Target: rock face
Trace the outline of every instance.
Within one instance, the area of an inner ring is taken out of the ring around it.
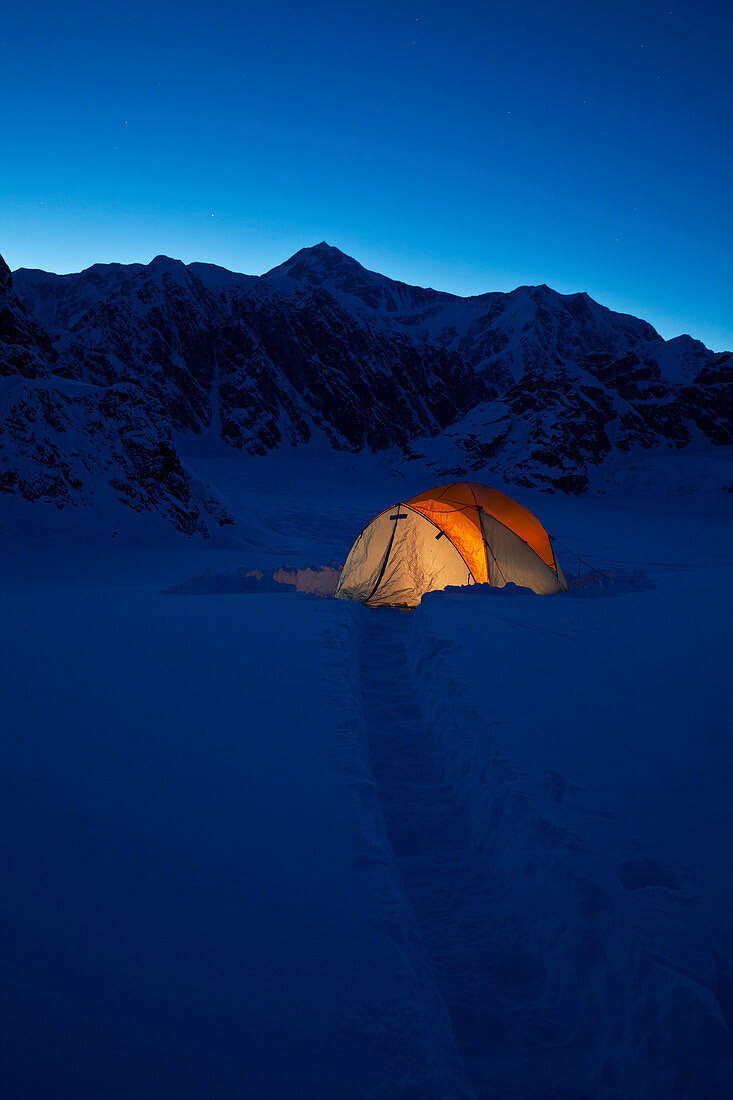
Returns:
[[[589,469],[630,448],[683,448],[694,442],[722,446],[731,443],[731,361],[686,336],[665,342],[646,321],[609,311],[584,294],[560,295],[544,285],[466,298],[407,285],[370,271],[324,243],[305,249],[262,277],[243,276],[215,266],[158,257],[147,265],[96,265],[79,274],[61,276],[0,266],[0,374],[6,377],[0,489],[33,498],[40,494],[66,507],[85,503],[101,479],[129,507],[155,510],[181,531],[203,533],[227,521],[224,511],[197,488],[176,454],[172,433],[194,436],[204,433],[249,454],[264,454],[284,444],[301,444],[318,434],[339,449],[402,447],[407,455],[428,450],[441,457],[442,471],[460,475],[491,462],[499,474],[520,483],[576,492],[587,488]]]
[[[320,429],[336,447],[377,449],[406,441],[417,433],[439,431],[491,390],[456,353],[351,310],[325,288],[288,279],[246,279],[202,264],[189,266],[160,256],[147,266],[97,265],[78,276],[50,276],[41,272],[17,272],[14,280],[25,310],[50,332],[58,358],[56,371],[66,377],[101,385],[135,379],[162,405],[175,431],[198,433],[214,425],[224,441],[249,452],[263,454],[284,442],[302,443]]]
[[[208,537],[234,522],[227,512],[183,466],[175,448],[167,417],[158,403],[148,400],[138,382],[91,385],[68,380],[48,370],[56,362],[51,345],[14,296],[8,276],[0,289],[0,315],[5,321],[0,384],[0,494],[12,494],[29,501],[56,505],[58,509],[73,508],[102,509],[111,520],[120,505],[139,514],[155,514],[181,534]]]
[[[13,292],[12,275],[4,260],[0,255],[0,376],[17,374],[27,377],[47,374],[53,367],[57,358],[49,336],[26,312]]]
[[[205,538],[233,521],[227,512],[181,464],[164,418],[148,404],[140,387],[131,383],[120,383],[104,388],[49,378],[24,379],[18,376],[5,379],[0,392],[3,399],[2,432],[0,439],[0,493],[15,493],[27,500],[55,504],[59,509],[104,506],[111,493],[119,503],[138,513],[156,513],[186,536],[199,535]]]
[[[436,472],[459,476],[490,464],[508,480],[521,485],[579,493],[588,489],[590,471],[615,454],[628,454],[633,447],[682,449],[694,442],[726,446],[733,441],[733,365],[729,353],[710,357],[710,365],[701,370],[693,383],[672,385],[663,380],[656,360],[630,352],[620,356],[593,354],[580,364],[561,363],[531,367],[497,399],[479,403],[470,413],[433,439],[416,442],[412,451],[433,457]]]

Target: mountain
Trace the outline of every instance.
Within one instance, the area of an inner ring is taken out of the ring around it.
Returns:
[[[478,373],[502,384],[518,380],[528,367],[559,359],[576,361],[590,350],[622,352],[648,348],[652,354],[665,344],[650,324],[633,317],[616,313],[597,304],[585,293],[562,295],[545,286],[519,288],[508,294],[496,292],[465,298],[429,289],[411,287],[370,271],[324,242],[312,248],[303,249],[290,259],[261,278],[276,285],[301,284],[323,288],[345,304],[369,317],[380,316],[414,336],[454,351]],[[665,362],[673,373],[677,361],[690,353],[686,344],[667,350]]]
[[[51,338],[37,322],[28,315],[13,292],[12,274],[4,260],[0,255],[0,376],[16,374],[26,377],[46,374],[53,368],[58,357],[52,346]]]
[[[324,288],[336,297],[346,298],[351,309],[359,303],[371,310],[397,315],[409,315],[442,302],[448,303],[462,300],[451,294],[410,286],[366,269],[354,259],[324,241],[315,246],[303,248],[288,260],[267,272],[261,279],[276,285],[286,280]]]
[[[83,532],[89,525],[79,519],[82,512],[97,517],[92,527],[112,534],[121,529],[134,536],[141,527],[132,514],[164,521],[161,528],[207,539],[234,523],[228,512],[184,466],[175,448],[167,415],[159,403],[148,398],[138,381],[91,384],[69,379],[51,370],[60,366],[50,339],[35,320],[29,317],[13,291],[12,277],[4,264],[0,268],[0,492],[24,502],[47,506],[42,529],[53,527],[53,510],[72,510],[71,526]],[[3,528],[7,530],[12,510],[4,508]],[[20,523],[28,522],[21,508]]]
[[[508,481],[524,486],[578,493],[588,489],[592,471],[614,456],[628,455],[635,448],[646,450],[682,449],[694,443],[722,447],[731,444],[733,419],[733,370],[728,353],[715,357],[698,374],[694,383],[670,385],[662,380],[656,361],[631,351],[621,356],[593,354],[580,364],[558,362],[528,368],[520,380],[495,399],[478,403],[469,413],[434,438],[414,442],[409,458],[426,458],[439,477],[458,476],[492,465]]]
[[[93,484],[125,483],[131,491],[116,489],[119,501],[164,515],[178,530],[210,533],[227,521],[219,505],[203,496],[179,458],[176,441],[200,436],[255,455],[321,438],[337,450],[400,448],[407,455],[426,454],[437,471],[459,475],[490,463],[500,477],[543,488],[582,492],[593,469],[630,450],[729,445],[733,420],[730,354],[717,355],[687,335],[665,342],[648,322],[604,308],[584,293],[564,295],[543,286],[463,297],[389,280],[324,242],[301,251],[261,277],[239,274],[214,265],[157,257],[149,264],[99,264],[72,276],[0,267],[0,374],[5,375],[4,430],[0,488],[32,497],[35,473],[43,480],[50,461],[56,472],[44,491],[61,506],[84,503],[94,495]],[[134,462],[132,438],[146,440]],[[86,471],[69,459],[69,446]],[[37,381],[19,388],[17,378]],[[157,497],[152,484],[165,485]]]
[[[490,391],[457,354],[355,313],[325,289],[306,282],[249,279],[203,265],[185,266],[179,261],[157,256],[148,267],[96,266],[78,276],[48,276],[36,271],[15,272],[15,285],[25,310],[51,333],[58,360],[56,371],[66,377],[102,385],[135,379],[163,406],[175,431],[196,434],[213,427],[226,443],[262,455],[283,442],[301,443],[322,431],[337,448],[383,447],[403,443],[416,434],[440,430]]]

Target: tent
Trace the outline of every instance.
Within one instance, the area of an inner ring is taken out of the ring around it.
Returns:
[[[460,482],[437,487],[398,504],[379,514],[359,535],[350,552],[340,576],[336,592],[338,598],[358,600],[370,606],[383,605],[416,606],[427,591],[486,582],[499,588],[510,582],[546,595],[567,590],[567,583],[556,560],[548,532],[530,511],[503,493],[476,483]]]

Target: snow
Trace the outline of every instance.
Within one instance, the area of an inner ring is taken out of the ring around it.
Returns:
[[[364,894],[363,879],[368,874],[376,896],[381,869],[366,872],[355,863],[360,804],[337,761],[342,703],[322,671],[337,662],[330,639],[342,624],[345,609],[338,602],[255,595],[243,601],[169,599],[153,583],[69,584],[56,591],[19,589],[5,594],[2,673],[8,737],[3,748],[3,832],[13,843],[6,874],[9,961],[4,980],[4,1082],[9,1094],[97,1096],[303,1095],[346,1096],[400,1075],[384,1047],[425,1041],[383,1011],[399,979],[408,993],[413,979],[399,943],[399,913],[387,933],[377,905]],[[376,1048],[359,1037],[367,1005],[369,1027],[379,1018],[384,1035]],[[417,1004],[428,1017],[429,992]],[[399,1043],[388,1031],[401,1027]]]
[[[686,333],[667,341],[656,350],[658,360],[663,376],[673,382],[691,382],[701,367],[705,365],[706,348],[699,340],[695,340]]]
[[[606,600],[542,599],[518,592],[513,598],[472,590],[425,598],[412,637],[414,668],[439,646],[439,659],[429,665],[436,738],[457,790],[503,889],[503,901],[527,936],[544,977],[543,1008],[554,1010],[561,988],[571,1010],[567,1042],[591,1046],[600,1064],[605,1057],[622,1095],[712,1095],[715,1065],[728,1046],[727,963],[733,943],[733,812],[727,792],[733,757],[729,735],[729,625],[733,607],[727,579],[732,527],[656,516],[643,522],[644,532],[609,525],[605,553],[617,562],[637,562],[641,554],[657,588]],[[615,1048],[611,1034],[584,1024],[599,1008],[620,1027],[644,1012],[644,1030],[624,1037],[624,1049]],[[647,1059],[634,1045],[653,1042],[665,1050],[667,1078],[638,1080]],[[574,940],[572,970],[551,975],[559,929]],[[603,913],[589,915],[577,903],[584,883],[591,883]],[[483,717],[472,736],[456,738],[456,720],[467,730],[473,713]],[[444,698],[450,694],[459,699],[446,714]],[[489,815],[502,815],[492,829]],[[581,1085],[570,1077],[564,1087]],[[634,964],[620,961],[625,951]],[[564,1063],[550,1073],[566,1072]]]
[[[294,580],[313,590],[375,513],[439,481],[427,460],[285,449],[267,459],[185,453],[186,466],[258,539],[238,546],[163,541],[151,518],[150,544],[3,535],[0,552],[3,622],[0,661],[4,713],[2,825],[7,844],[3,1060],[5,1088],[16,1095],[335,1097],[727,1097],[733,1077],[733,911],[729,639],[733,518],[715,457],[701,452],[688,467],[688,494],[677,494],[680,457],[628,457],[614,495],[571,498],[500,485],[533,510],[561,544],[620,579],[606,599],[576,592],[544,599],[521,590],[459,589],[427,596],[414,612],[368,608],[294,590]],[[568,578],[579,572],[571,552],[557,545]],[[265,586],[241,582],[249,571],[261,573]]]

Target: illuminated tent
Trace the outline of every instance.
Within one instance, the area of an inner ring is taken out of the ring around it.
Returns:
[[[548,533],[532,513],[505,494],[479,484],[463,482],[440,486],[383,511],[360,533],[349,554],[337,585],[336,596],[373,605],[417,605],[427,591],[479,583],[502,587],[509,582],[532,589],[540,595],[567,591],[567,584],[555,557]]]

